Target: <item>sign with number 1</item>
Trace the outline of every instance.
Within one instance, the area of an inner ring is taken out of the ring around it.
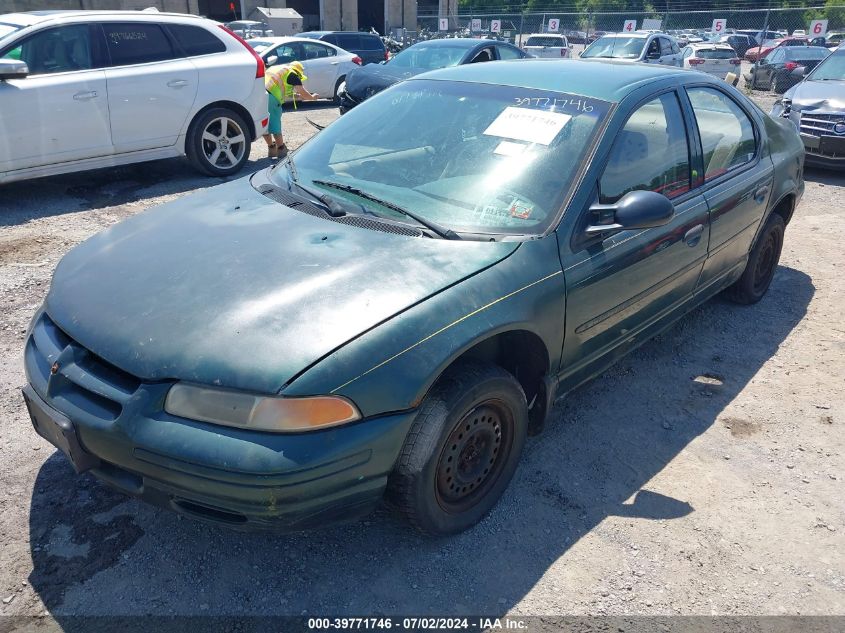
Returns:
[[[637,30],[637,21],[634,19],[628,19],[630,20],[625,20],[623,28],[623,32],[632,32]]]
[[[448,18],[440,18],[439,21],[439,30],[442,31],[448,31],[449,29]]]

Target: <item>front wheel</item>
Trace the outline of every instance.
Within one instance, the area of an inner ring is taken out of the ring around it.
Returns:
[[[224,177],[239,172],[249,158],[251,143],[249,128],[243,118],[237,113],[226,108],[213,108],[200,114],[191,124],[186,140],[186,153],[192,165],[200,171],[212,176]]]
[[[341,102],[340,93],[344,91],[345,87],[345,75],[344,77],[339,78],[335,86],[334,95],[333,100],[335,105],[340,105]]]
[[[785,230],[785,226],[782,216],[772,213],[751,252],[745,270],[739,280],[726,290],[726,296],[736,303],[745,304],[757,303],[765,294],[769,287],[777,267],[782,249]]]
[[[524,446],[528,424],[528,410],[523,390],[513,376],[496,365],[474,362],[462,362],[447,370],[425,398],[415,419],[388,483],[387,500],[396,507],[420,530],[431,535],[446,535],[461,532],[476,524],[493,508],[512,478]]]

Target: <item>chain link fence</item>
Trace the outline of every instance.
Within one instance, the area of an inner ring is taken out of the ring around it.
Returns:
[[[571,44],[584,46],[604,32],[618,32],[629,26],[626,21],[636,22],[630,30],[653,29],[667,32],[688,31],[711,33],[716,20],[722,21],[721,30],[724,34],[736,31],[769,31],[792,35],[803,30],[808,37],[813,38],[810,28],[814,20],[827,20],[827,34],[845,31],[845,7],[806,7],[793,9],[693,11],[659,13],[649,12],[567,13],[540,12],[510,13],[482,13],[463,12],[456,16],[418,15],[418,31],[405,31],[403,44],[407,46],[418,41],[448,37],[483,37],[508,41],[520,47],[530,34],[556,32],[567,36]]]

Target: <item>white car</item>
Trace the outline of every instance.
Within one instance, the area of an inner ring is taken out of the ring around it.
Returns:
[[[268,119],[263,60],[243,41],[214,21],[189,15],[125,11],[58,11],[38,13],[13,13],[0,16],[0,183],[70,172],[187,155],[194,166],[209,175],[225,176],[238,172],[249,158],[251,142],[265,132]]]
[[[262,58],[267,67],[299,60],[303,64],[307,78],[304,88],[325,98],[338,100],[338,90],[345,80],[347,73],[362,65],[362,57],[326,42],[309,38],[285,37],[263,37],[246,41]]]
[[[630,33],[609,33],[599,38],[592,43],[580,54],[580,58],[589,59],[612,59],[617,61],[649,63],[673,66],[682,66],[680,48],[674,38],[664,33],[656,32],[638,31]]]
[[[684,67],[704,72],[724,80],[728,72],[738,73],[741,65],[741,60],[734,49],[729,44],[704,42],[686,46],[682,51]]]
[[[541,58],[569,58],[571,55],[571,47],[566,36],[560,34],[548,33],[530,34],[522,47],[525,52],[534,57]]]

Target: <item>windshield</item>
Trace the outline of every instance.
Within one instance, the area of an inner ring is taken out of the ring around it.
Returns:
[[[261,40],[252,39],[247,41],[247,42],[257,53],[261,53],[270,47],[273,46],[273,42]]]
[[[541,233],[550,224],[574,184],[576,175],[609,111],[610,103],[582,96],[505,86],[429,80],[411,80],[399,84],[353,108],[307,143],[293,155],[298,181],[331,196],[342,197],[366,206],[371,212],[402,222],[414,222],[387,206],[363,199],[347,190],[352,187],[456,232],[521,235]],[[274,169],[271,177],[279,186],[290,187],[290,170],[283,166]],[[345,193],[320,181],[347,187]]]
[[[845,80],[845,52],[840,53],[838,52],[828,56],[825,60],[821,62],[807,78],[809,80],[837,80],[841,81]]]
[[[613,58],[634,59],[639,58],[646,41],[645,37],[603,37],[597,40],[581,53],[580,57],[585,58],[595,57],[596,58]]]
[[[547,47],[559,47],[563,46],[563,41],[561,37],[547,36],[535,36],[527,38],[526,46]]]
[[[468,51],[466,47],[435,45],[414,45],[396,55],[389,63],[393,67],[419,68],[428,70],[456,66]]]
[[[732,59],[736,57],[736,53],[731,49],[718,49],[715,48],[711,49],[699,49],[694,52],[695,57],[702,59],[713,59],[715,60]]]
[[[22,26],[4,23],[0,23],[0,41],[12,34],[23,28]]]

